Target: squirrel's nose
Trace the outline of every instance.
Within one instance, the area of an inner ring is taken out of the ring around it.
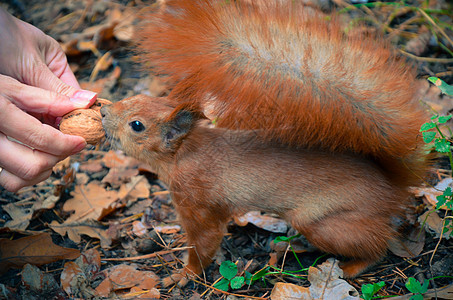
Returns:
[[[111,105],[104,105],[106,106],[102,106],[100,110],[101,116],[104,118],[106,115],[108,111],[108,108],[107,107]]]

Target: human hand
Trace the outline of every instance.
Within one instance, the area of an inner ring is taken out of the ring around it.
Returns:
[[[0,173],[0,185],[6,189],[14,192],[25,186],[35,184],[49,177],[55,164],[66,157],[82,150],[86,144],[84,139],[77,136],[65,135],[55,128],[60,117],[76,108],[84,108],[89,106],[96,100],[96,94],[92,92],[81,90],[68,64],[65,56],[58,43],[38,29],[13,17],[0,8],[0,153],[0,165],[3,169]]]

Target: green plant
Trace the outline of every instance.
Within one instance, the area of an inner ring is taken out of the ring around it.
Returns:
[[[385,286],[385,282],[383,281],[380,282],[371,284],[366,284],[361,287],[362,294],[361,298],[366,300],[370,300],[374,298],[373,297],[381,288]]]
[[[451,168],[453,171],[453,160],[452,147],[449,136],[448,139],[441,130],[440,127],[451,119],[452,115],[444,116],[440,116],[436,115],[431,118],[431,122],[427,122],[421,126],[420,132],[422,132],[424,142],[428,144],[433,142],[434,148],[437,152],[446,154],[449,159]],[[443,192],[443,194],[436,197],[437,201],[436,210],[437,210],[444,206],[453,211],[453,195],[451,187],[447,187]],[[448,95],[453,95],[453,87],[436,77],[431,77],[427,79],[437,86],[444,93]],[[444,221],[444,227],[443,229],[444,233],[450,231],[450,235],[453,234],[453,225],[449,216]],[[451,130],[449,135],[452,136]]]
[[[437,86],[442,92],[443,93],[452,96],[453,94],[453,86],[451,86],[446,83],[442,80],[436,77],[429,77],[428,80]]]
[[[244,276],[237,276],[238,272],[237,266],[233,262],[229,261],[224,261],[221,265],[219,271],[223,278],[218,282],[214,286],[214,287],[227,292],[229,288],[235,289],[239,289],[245,284],[250,285],[261,279],[263,279],[267,276],[272,275],[285,275],[300,278],[306,276],[297,274],[295,273],[307,272],[308,268],[303,267],[290,243],[293,239],[298,237],[301,235],[299,234],[289,237],[279,236],[274,239],[274,243],[283,242],[288,242],[291,250],[302,269],[294,271],[285,271],[281,269],[274,266],[267,266],[258,271],[252,275],[250,272],[246,271],[244,272]],[[313,264],[314,265],[321,259],[324,255],[317,258]]]
[[[405,285],[408,290],[414,294],[415,295],[411,296],[410,300],[422,300],[424,299],[422,294],[426,293],[428,289],[429,281],[425,279],[422,285],[419,281],[412,277],[409,277],[408,280]]]
[[[231,261],[224,261],[220,266],[219,272],[224,277],[220,281],[215,284],[214,287],[223,291],[228,291],[229,287],[233,289],[238,289],[242,287],[245,283],[250,284],[252,279],[252,274],[247,271],[244,272],[244,276],[237,276],[238,272],[238,268],[237,268],[236,264]]]

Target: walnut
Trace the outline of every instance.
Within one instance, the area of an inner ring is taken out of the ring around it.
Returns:
[[[105,134],[104,130],[102,126],[102,117],[100,113],[100,108],[104,105],[108,105],[113,103],[108,100],[104,99],[98,99],[90,108],[86,109],[78,109],[74,110],[63,116],[63,117],[60,123],[60,131],[66,134],[82,136],[85,139],[87,143],[93,145],[98,144]]]

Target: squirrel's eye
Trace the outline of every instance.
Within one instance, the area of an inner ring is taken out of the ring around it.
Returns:
[[[133,121],[128,124],[131,126],[131,127],[133,131],[138,132],[142,132],[145,128],[145,126],[139,121]]]

